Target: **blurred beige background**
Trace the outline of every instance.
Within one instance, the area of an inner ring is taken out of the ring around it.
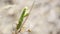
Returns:
[[[12,34],[12,33],[15,29],[16,25],[18,22],[16,21],[18,21],[20,16],[22,12],[22,10],[21,12],[22,8],[24,8],[26,5],[29,9],[29,11],[31,7],[34,1],[35,1],[33,8],[28,19],[24,25],[24,30],[20,33],[18,34],[60,34],[60,0],[0,0],[0,34]],[[31,31],[32,32],[28,32],[29,28]]]

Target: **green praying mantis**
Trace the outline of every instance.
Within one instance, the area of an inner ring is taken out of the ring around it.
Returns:
[[[17,25],[16,29],[19,30],[17,29],[21,28],[22,23],[25,17],[28,16],[28,13],[26,13],[28,9],[26,6],[23,10],[23,11],[20,17],[19,22]]]
[[[22,11],[22,13],[19,19],[18,23],[16,27],[16,31],[19,31],[17,30],[21,29],[21,27],[25,17],[28,16],[29,16],[30,13],[34,5],[35,1],[34,1],[32,5],[30,10],[28,12],[28,7],[25,7]],[[29,18],[27,17],[25,21]]]

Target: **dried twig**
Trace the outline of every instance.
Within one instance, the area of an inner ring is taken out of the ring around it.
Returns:
[[[16,31],[15,31],[15,34],[19,33],[21,31],[21,29],[27,20],[28,19],[29,15],[31,13],[31,11],[34,5],[35,1],[33,2],[32,6],[28,14],[26,14],[27,15],[25,21],[23,22],[25,16],[24,15],[26,11],[26,8],[23,11],[19,20],[19,23],[17,24]],[[23,23],[22,22],[23,22]]]
[[[28,14],[28,15],[27,15],[25,20],[21,26],[22,29],[23,26],[26,22],[29,17],[29,13],[30,14],[33,8],[35,1],[34,1]],[[20,32],[22,30],[20,29],[18,32]]]

